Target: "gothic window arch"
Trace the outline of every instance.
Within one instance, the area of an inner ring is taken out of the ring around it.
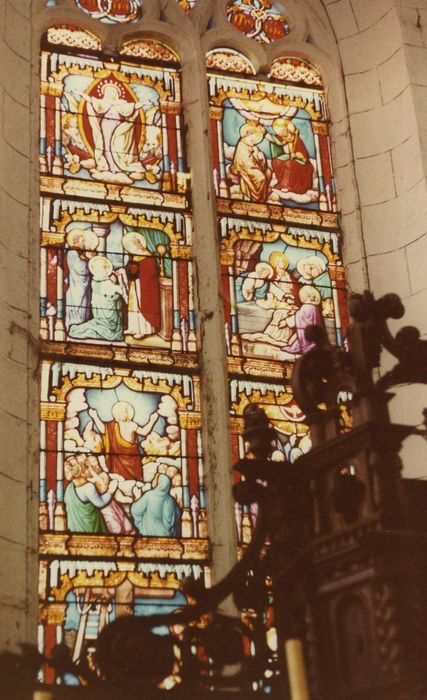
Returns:
[[[183,139],[180,77],[177,56],[161,41],[129,39],[114,58],[104,56],[96,34],[65,23],[48,29],[41,51],[40,173],[41,199],[41,333],[42,345],[40,505],[41,587],[39,645],[49,655],[55,643],[66,641],[76,662],[82,662],[87,646],[112,619],[127,614],[164,609],[163,598],[176,600],[175,608],[188,600],[183,594],[173,594],[187,577],[205,580],[208,575],[205,503],[200,443],[200,404],[194,312],[191,203],[187,192],[187,169]],[[54,681],[53,670],[46,668],[45,680]]]
[[[321,73],[307,59],[286,54],[273,60],[268,75],[257,76],[253,65],[243,53],[230,48],[217,46],[207,52],[214,184],[217,198],[222,287],[230,385],[230,407],[232,419],[232,454],[235,461],[244,455],[242,414],[247,403],[252,401],[263,404],[279,435],[275,459],[293,459],[310,448],[310,441],[303,415],[293,401],[289,380],[295,359],[311,347],[304,334],[305,325],[313,323],[322,326],[330,343],[342,346],[345,333],[346,305],[341,234],[337,213],[328,132],[328,116]],[[255,515],[237,509],[238,540],[247,543]]]
[[[42,45],[40,145],[41,216],[41,319],[42,359],[40,520],[42,593],[39,632],[40,646],[48,654],[55,642],[66,641],[77,660],[84,652],[84,642],[117,616],[127,613],[144,614],[144,590],[159,591],[159,610],[165,598],[181,605],[186,602],[178,591],[185,577],[209,582],[208,538],[221,516],[206,511],[204,483],[219,480],[202,462],[202,421],[207,420],[209,397],[202,397],[209,341],[202,326],[210,311],[203,308],[210,281],[215,278],[223,303],[218,345],[225,345],[229,389],[219,381],[216,403],[229,408],[232,460],[242,456],[242,412],[249,401],[261,403],[280,434],[275,457],[296,459],[310,444],[303,416],[294,402],[288,382],[295,357],[306,350],[302,333],[309,320],[322,323],[330,341],[342,346],[344,292],[341,244],[328,137],[327,110],[320,73],[311,62],[284,50],[264,73],[232,42],[210,48],[206,56],[196,56],[203,83],[195,83],[195,100],[209,100],[213,173],[206,150],[197,166],[216,193],[217,240],[211,244],[218,254],[208,270],[199,268],[196,280],[193,256],[215,231],[194,229],[195,207],[202,185],[194,175],[196,151],[191,132],[186,137],[193,150],[193,180],[187,162],[183,123],[194,126],[190,92],[184,93],[179,55],[172,40],[140,37],[145,20],[129,14],[129,34],[114,55],[104,55],[99,22],[125,23],[127,19],[93,15],[89,30],[59,19],[48,31]],[[163,490],[169,516],[150,524],[144,515],[151,493]],[[236,511],[239,545],[248,544],[257,510]],[[247,35],[240,40],[260,57],[264,40]],[[206,450],[208,431],[205,427],[205,464],[215,460]],[[196,3],[179,3],[187,13]],[[230,479],[225,464],[221,484]],[[285,42],[287,29],[277,40]]]

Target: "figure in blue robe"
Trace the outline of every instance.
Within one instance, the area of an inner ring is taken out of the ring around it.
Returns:
[[[168,476],[160,473],[157,485],[151,490],[144,493],[141,498],[133,503],[131,507],[131,514],[138,532],[143,536],[162,537],[178,537],[180,533],[181,509],[175,500],[170,494],[171,482]]]
[[[92,280],[92,296],[91,307],[93,318],[81,324],[70,326],[69,335],[74,338],[89,338],[113,341],[122,341],[124,337],[123,333],[122,310],[123,293],[119,285],[114,283],[111,279],[99,280]]]
[[[72,324],[82,324],[89,319],[90,314],[91,292],[91,286],[90,282],[91,278],[88,265],[89,261],[81,251],[75,250],[69,250],[67,254],[68,278],[68,287],[65,295],[66,309],[66,326],[68,330]]]

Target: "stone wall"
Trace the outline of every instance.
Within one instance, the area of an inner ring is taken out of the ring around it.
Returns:
[[[392,290],[402,296],[405,308],[405,318],[393,324],[395,329],[410,324],[418,326],[423,336],[427,336],[427,317],[425,313],[427,302],[427,195],[426,188],[427,132],[425,121],[427,106],[427,1],[421,0],[326,0],[328,13],[337,39],[345,83],[352,147],[360,209],[353,212],[346,196],[341,201],[345,235],[352,235],[352,219],[359,216],[362,228],[362,248],[351,242],[346,246],[350,285],[356,290],[361,290],[363,263],[365,258],[368,284],[377,297]],[[413,425],[421,422],[425,399],[422,391],[412,387],[410,391],[399,390],[390,407],[392,420]],[[423,438],[409,438],[402,449],[405,476],[426,478],[427,446]],[[340,178],[338,167],[337,178],[339,187],[345,187],[349,177]],[[382,359],[385,368],[393,360],[386,356]]]
[[[427,299],[427,279],[421,262],[427,258],[427,197],[425,184],[427,145],[427,131],[425,127],[425,112],[427,105],[427,2],[423,0],[326,0],[327,10],[338,42],[347,97],[354,160],[360,203],[360,212],[369,283],[376,296],[394,290],[402,296],[406,309],[405,323],[417,323],[423,334],[427,333],[427,319],[423,312]],[[350,268],[360,266],[360,260],[351,258],[346,261]]]
[[[34,534],[30,532],[31,491],[35,476],[31,445],[28,439],[28,426],[38,420],[34,405],[29,400],[29,382],[35,383],[34,376],[36,349],[29,335],[29,292],[30,268],[37,249],[29,249],[30,188],[30,0],[4,0],[0,4],[0,76],[1,114],[0,159],[1,164],[0,307],[2,334],[0,351],[0,439],[2,456],[0,470],[0,543],[2,558],[2,575],[0,579],[0,648],[32,635],[35,625],[34,610],[29,602],[35,596],[27,596],[30,587],[34,590],[35,568],[31,553],[34,549]]]

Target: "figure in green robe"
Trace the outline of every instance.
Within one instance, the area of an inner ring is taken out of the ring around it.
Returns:
[[[100,510],[110,502],[112,497],[110,493],[100,494],[93,483],[87,482],[86,484],[76,487],[74,483],[69,483],[65,491],[64,500],[66,509],[68,530],[72,532],[76,532],[90,534],[103,534],[107,533],[107,528],[103,517]]]

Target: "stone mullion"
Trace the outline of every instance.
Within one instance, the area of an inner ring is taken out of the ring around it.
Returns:
[[[235,563],[237,554],[236,531],[231,476],[231,457],[229,431],[229,407],[226,346],[224,332],[224,315],[221,296],[220,255],[216,216],[211,145],[205,134],[210,134],[210,118],[206,87],[206,76],[201,47],[194,47],[192,54],[182,65],[182,81],[186,121],[191,138],[187,145],[192,178],[193,219],[195,232],[193,245],[195,278],[196,308],[201,343],[200,354],[201,380],[201,411],[203,418],[202,440],[207,506],[208,532],[211,545],[212,582],[216,582],[224,576]]]

